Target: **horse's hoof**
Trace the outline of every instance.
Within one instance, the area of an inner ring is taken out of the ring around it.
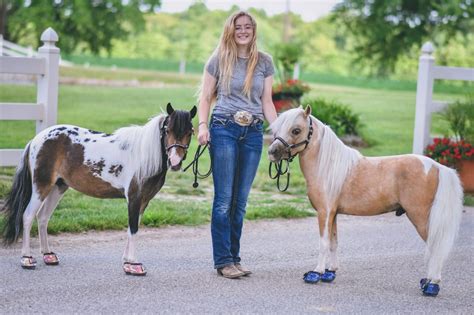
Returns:
[[[324,274],[321,275],[321,281],[324,282],[328,283],[333,281],[336,277],[336,273],[335,271],[331,271],[327,269],[326,269]]]
[[[21,259],[21,267],[24,269],[32,270],[36,268],[36,264],[37,264],[36,260],[31,256],[22,256]]]
[[[304,282],[312,284],[318,283],[321,278],[321,273],[313,271],[309,271],[305,273],[303,278]]]
[[[58,265],[59,263],[59,258],[55,253],[51,252],[52,253],[47,253],[43,254],[43,260],[46,265]]]
[[[437,296],[439,292],[440,289],[438,284],[434,283],[431,283],[429,279],[423,278],[420,282],[420,286],[424,296]]]
[[[148,273],[147,272],[142,264],[143,263],[138,263],[124,262],[123,267],[124,272],[128,275],[139,276],[144,276]]]

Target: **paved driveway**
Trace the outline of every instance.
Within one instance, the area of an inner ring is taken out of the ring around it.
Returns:
[[[0,313],[34,312],[39,313],[231,313],[423,313],[472,313],[474,309],[472,294],[474,290],[474,208],[468,208],[463,215],[461,231],[445,270],[440,294],[437,298],[423,297],[418,289],[418,281],[426,274],[423,262],[424,245],[405,216],[396,218],[393,213],[376,217],[359,217],[339,216],[339,254],[341,267],[334,282],[330,284],[307,285],[302,280],[302,274],[316,266],[318,237],[315,218],[249,222],[245,223],[242,250],[243,262],[255,272],[249,277],[237,280],[229,280],[217,276],[211,265],[210,235],[208,226],[196,227],[174,227],[141,230],[138,251],[150,274],[143,278],[126,276],[122,273],[120,262],[127,232],[92,232],[75,235],[65,234],[51,238],[54,250],[62,257],[61,266],[49,267],[40,262],[34,271],[22,270],[19,266],[20,246],[0,250]],[[37,254],[38,242],[35,238],[32,243]]]

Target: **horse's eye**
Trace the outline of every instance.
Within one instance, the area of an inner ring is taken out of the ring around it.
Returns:
[[[301,133],[301,129],[297,128],[296,128],[292,130],[292,134],[295,135],[297,135]]]

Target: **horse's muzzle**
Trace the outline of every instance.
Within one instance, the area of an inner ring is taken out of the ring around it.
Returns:
[[[273,143],[269,146],[268,151],[268,157],[271,162],[278,162],[283,159],[284,159],[287,154],[283,146],[277,143]]]
[[[168,169],[172,170],[173,171],[177,171],[181,170],[182,164],[182,159],[180,162],[173,165],[172,164],[169,158],[167,162]]]

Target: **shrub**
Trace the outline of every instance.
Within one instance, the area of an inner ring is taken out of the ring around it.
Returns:
[[[317,98],[315,99],[305,100],[302,104],[309,104],[312,109],[312,114],[325,124],[329,125],[336,134],[340,137],[346,135],[351,135],[360,136],[360,132],[362,125],[360,118],[360,114],[354,113],[350,107],[346,105],[333,100],[327,100],[323,98]]]
[[[472,143],[474,140],[474,94],[466,96],[466,101],[457,101],[449,105],[443,112],[442,117],[450,124],[450,128],[457,140],[467,140]]]

